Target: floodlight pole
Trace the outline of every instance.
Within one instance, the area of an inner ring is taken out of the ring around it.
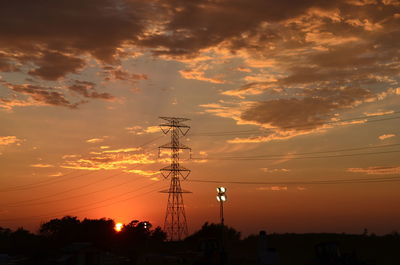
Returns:
[[[222,228],[224,225],[224,215],[223,206],[223,202],[221,199],[220,204],[220,216]]]
[[[226,192],[226,188],[224,187],[218,187],[217,190],[217,200],[220,204],[220,209],[221,229],[221,236],[220,263],[222,265],[226,265],[227,263],[227,257],[225,249],[225,241],[224,236],[225,238],[224,219],[224,215],[223,204],[227,199]]]

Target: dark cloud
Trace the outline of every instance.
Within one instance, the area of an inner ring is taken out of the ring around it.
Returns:
[[[130,73],[129,71],[125,70],[121,67],[117,67],[107,66],[102,68],[104,69],[103,73],[105,76],[104,80],[108,81],[112,80],[131,81],[148,80],[148,76],[145,74]]]
[[[115,97],[108,93],[100,93],[95,90],[95,84],[91,82],[75,80],[74,84],[71,85],[66,88],[86,98],[98,99],[109,100],[115,100]]]
[[[22,0],[0,2],[0,50],[10,58],[16,61],[33,64],[39,68],[29,71],[33,75],[48,80],[55,80],[68,73],[75,72],[83,66],[84,62],[79,56],[88,54],[104,62],[112,63],[116,61],[117,49],[126,43],[135,41],[144,28],[145,18],[149,4],[144,1],[114,0],[62,0],[58,1],[46,0],[34,1]]]
[[[1,82],[6,86],[13,91],[28,96],[32,100],[38,104],[36,105],[47,105],[67,107],[73,109],[77,108],[77,106],[85,102],[81,101],[76,103],[72,103],[67,99],[65,97],[62,93],[53,90],[53,88],[34,85],[26,84],[20,85]],[[6,99],[2,99],[3,103],[7,103],[12,104],[11,100]],[[24,105],[22,103],[18,105]],[[34,104],[29,104],[32,105]]]
[[[375,4],[362,5],[356,1],[346,3],[335,2],[336,7],[331,9],[309,9],[304,13],[283,22],[268,23],[263,27],[258,26],[251,30],[226,42],[229,49],[245,52],[248,57],[262,63],[266,62],[264,67],[268,69],[268,74],[277,78],[274,82],[254,82],[243,85],[235,90],[224,91],[224,95],[240,96],[261,94],[272,89],[284,91],[278,99],[257,102],[242,112],[240,119],[262,125],[270,125],[281,130],[309,130],[323,126],[342,110],[356,106],[364,102],[370,102],[385,94],[388,89],[399,87],[400,67],[400,50],[397,44],[400,40],[400,5],[386,5],[379,1]],[[288,94],[297,96],[288,99]],[[254,69],[260,67],[253,62]]]
[[[365,100],[373,98],[373,94],[366,89],[358,88],[348,88],[344,89],[325,89],[312,91],[308,91],[306,97],[300,98],[279,99],[259,102],[256,103],[242,113],[241,120],[255,122],[262,125],[269,125],[284,130],[310,130],[322,126],[333,117],[334,111],[352,107],[355,104],[360,100]]]
[[[147,79],[147,75],[127,72],[119,64],[119,59],[127,54],[122,48],[126,46],[146,48],[156,55],[168,55],[172,57],[194,57],[209,48],[217,47],[234,54],[240,54],[247,67],[261,68],[248,63],[250,59],[265,62],[276,81],[252,82],[226,94],[244,96],[248,90],[255,96],[266,90],[279,92],[297,88],[301,98],[270,101],[276,110],[286,103],[292,104],[294,109],[304,106],[304,117],[314,122],[329,116],[332,111],[351,106],[355,102],[364,100],[369,91],[367,86],[377,82],[388,85],[393,77],[399,74],[400,52],[398,48],[400,41],[400,8],[396,1],[326,0],[276,0],[272,1],[258,0],[102,0],[36,0],[0,1],[0,71],[16,71],[16,65],[22,64],[33,77],[46,80],[57,80],[71,73],[77,73],[84,68],[88,60],[93,57],[106,66],[103,73],[106,80],[134,81]],[[85,98],[114,99],[110,94],[97,92],[92,85],[74,82],[68,89]],[[270,109],[261,102],[243,114],[244,118],[268,123],[270,118],[263,119],[254,111],[260,111],[269,117]],[[298,118],[292,117],[286,122],[291,124]],[[347,103],[338,101],[339,96],[345,98]],[[342,92],[337,95],[339,90],[353,92],[348,94]],[[365,92],[351,94],[358,89]],[[312,107],[320,110],[314,113]],[[283,126],[276,121],[277,126]]]
[[[0,72],[14,72],[19,70],[12,61],[3,54],[0,53]]]
[[[33,76],[40,77],[41,79],[54,81],[64,76],[68,73],[75,73],[85,65],[85,61],[79,58],[71,56],[66,56],[60,53],[50,52],[46,52],[45,54],[34,61],[35,65],[39,67],[28,72]]]
[[[195,54],[202,49],[217,45],[224,41],[243,35],[245,33],[250,33],[259,26],[262,22],[277,22],[294,17],[304,12],[311,7],[330,8],[337,3],[333,1],[303,0],[294,2],[290,0],[276,1],[272,1],[256,0],[252,1],[242,0],[233,0],[211,1],[205,0],[193,1],[171,0],[173,1],[162,1],[171,14],[164,32],[159,34],[155,34],[142,39],[139,44],[158,49],[154,52],[161,54],[182,55],[188,55]]]

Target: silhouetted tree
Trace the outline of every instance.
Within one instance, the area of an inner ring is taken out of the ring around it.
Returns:
[[[223,229],[225,239],[231,242],[240,240],[240,232],[236,231],[234,228],[226,226],[221,227],[223,226],[221,224],[217,224],[211,223],[210,225],[208,222],[204,223],[200,230],[189,236],[186,240],[186,241],[190,241],[202,238],[220,238]]]
[[[42,242],[40,237],[35,235],[21,227],[14,231],[10,230],[11,229],[0,228],[0,252],[12,254],[32,253],[38,249],[39,249]]]
[[[166,240],[167,236],[166,232],[165,232],[158,226],[152,231],[150,236],[152,241],[157,242],[162,242]]]
[[[76,217],[66,216],[61,219],[53,219],[48,222],[42,224],[39,230],[40,234],[51,240],[58,245],[63,245],[77,241],[79,241],[80,237],[80,222]]]
[[[114,240],[115,234],[115,229],[114,231],[115,222],[111,219],[107,219],[104,218],[100,219],[85,219],[80,223],[79,230],[79,237],[80,241],[84,241],[91,242],[96,246],[103,248],[110,248]]]

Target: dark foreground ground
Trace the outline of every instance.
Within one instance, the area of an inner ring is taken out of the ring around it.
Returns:
[[[43,225],[39,234],[33,234],[28,231],[21,229],[14,231],[7,229],[0,228],[0,265],[114,265],[194,264],[209,264],[254,265],[258,264],[307,265],[400,265],[400,235],[395,232],[389,235],[379,236],[365,233],[357,235],[347,234],[268,234],[264,232],[241,239],[240,233],[231,228],[205,223],[201,229],[184,240],[179,242],[167,242],[165,233],[159,228],[152,229],[148,222],[135,221],[125,226],[123,232],[117,233],[113,230],[113,223],[109,220],[87,220],[81,221],[72,218],[68,219],[63,218]]]

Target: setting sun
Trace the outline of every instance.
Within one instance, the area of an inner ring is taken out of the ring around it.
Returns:
[[[123,224],[121,223],[116,223],[114,228],[116,232],[120,232],[122,230]]]

